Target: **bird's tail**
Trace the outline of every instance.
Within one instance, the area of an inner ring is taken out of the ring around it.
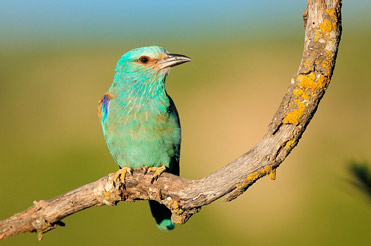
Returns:
[[[166,206],[155,201],[151,201],[151,199],[149,202],[151,211],[154,218],[157,226],[158,226],[158,228],[164,231],[169,231],[173,229],[174,229],[175,225],[171,220],[171,212]]]

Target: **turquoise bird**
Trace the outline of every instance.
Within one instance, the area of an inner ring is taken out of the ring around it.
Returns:
[[[143,168],[149,171],[154,171],[153,179],[154,181],[165,171],[179,176],[179,161],[181,138],[181,129],[177,110],[172,100],[165,90],[165,80],[172,67],[192,60],[188,56],[168,53],[164,48],[157,46],[152,46],[134,49],[123,55],[117,64],[112,85],[99,102],[98,109],[104,136],[110,152],[120,169],[115,176],[125,182],[125,175],[133,169]],[[171,220],[171,212],[165,206],[154,201],[149,201],[152,214],[158,227],[162,230],[167,231],[174,229],[174,224]]]

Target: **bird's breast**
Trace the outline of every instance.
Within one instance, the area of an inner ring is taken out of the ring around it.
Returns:
[[[179,154],[179,148],[181,136],[181,132],[177,115],[167,107],[161,110],[157,109],[154,111],[150,104],[141,108],[137,106],[129,108],[121,108],[112,101],[109,106],[109,112],[104,126],[105,130],[105,137],[111,153],[114,157],[119,166],[130,166],[134,168],[142,166],[154,166],[169,165],[170,159]]]

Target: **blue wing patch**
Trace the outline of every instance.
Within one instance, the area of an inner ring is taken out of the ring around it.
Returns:
[[[113,97],[108,93],[106,93],[101,99],[99,102],[98,107],[98,115],[100,119],[102,124],[106,121],[108,113],[108,108],[110,100]]]

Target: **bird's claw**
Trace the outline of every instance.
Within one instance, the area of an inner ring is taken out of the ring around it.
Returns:
[[[154,171],[154,174],[151,180],[151,184],[159,178],[162,173],[166,171],[166,167],[167,166],[163,165],[160,167],[150,167],[148,168],[148,172]]]
[[[125,178],[127,174],[128,173],[132,175],[132,173],[133,169],[130,167],[123,167],[123,168],[117,171],[114,176],[114,181],[118,181],[122,183],[121,184],[125,185]]]
[[[144,166],[142,167],[137,168],[134,170],[139,171],[143,171],[145,176],[148,172],[149,171],[149,167],[148,166]]]

